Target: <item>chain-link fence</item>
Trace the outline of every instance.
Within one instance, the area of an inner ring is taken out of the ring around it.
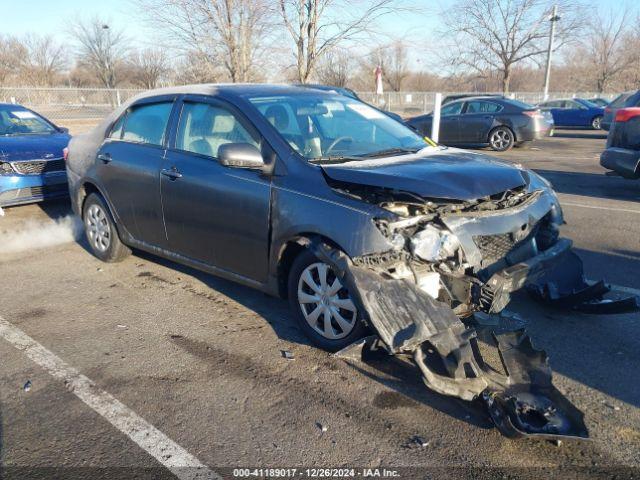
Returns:
[[[35,110],[60,125],[71,127],[74,133],[88,128],[96,124],[117,106],[144,90],[128,89],[49,88],[18,87],[20,88],[0,88],[0,102],[20,104]],[[387,92],[381,95],[371,92],[359,92],[358,94],[364,101],[407,117],[418,115],[432,111],[436,92]],[[589,98],[600,97],[609,100],[614,98],[616,94],[598,94],[594,92],[554,92],[549,94],[549,99],[570,98]],[[539,92],[513,92],[510,97],[535,105],[543,100],[543,94]],[[471,92],[445,92],[442,96],[455,95]]]
[[[97,89],[75,88],[37,88],[22,87],[18,88],[0,88],[0,102],[18,104],[23,105],[34,110],[62,126],[73,125],[95,125],[115,108],[128,99],[142,91],[133,89]]]

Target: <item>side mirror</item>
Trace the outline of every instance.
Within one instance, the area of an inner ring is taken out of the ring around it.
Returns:
[[[68,134],[69,132],[69,128],[65,127],[58,127],[58,130],[62,133]]]
[[[239,168],[262,168],[265,166],[265,162],[259,150],[253,145],[245,143],[230,143],[226,144],[222,144],[218,150],[218,160],[221,165]]]

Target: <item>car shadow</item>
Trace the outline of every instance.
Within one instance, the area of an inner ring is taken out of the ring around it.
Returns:
[[[572,172],[534,168],[534,171],[542,176],[551,182],[556,192],[560,193],[607,199],[629,201],[640,201],[640,180],[628,180],[621,177],[612,176],[608,176],[603,173],[586,173]]]
[[[552,138],[559,138],[582,139],[588,139],[607,140],[607,132],[602,133],[591,130],[567,130],[563,129],[562,131],[555,131]]]

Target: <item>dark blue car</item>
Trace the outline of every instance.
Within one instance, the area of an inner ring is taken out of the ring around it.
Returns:
[[[22,106],[11,104],[0,104],[0,207],[43,201],[50,198],[61,197],[68,195],[66,172],[63,151],[71,139],[67,129],[58,127],[40,115]]]
[[[554,100],[541,103],[537,106],[543,111],[548,111],[552,114],[554,121],[555,127],[582,127],[587,128],[600,129],[602,120],[604,113],[604,108],[584,99],[576,98],[571,99],[566,99]]]

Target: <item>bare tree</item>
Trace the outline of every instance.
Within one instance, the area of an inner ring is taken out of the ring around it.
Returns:
[[[72,25],[70,33],[78,45],[78,62],[94,74],[104,88],[115,88],[118,83],[118,70],[124,64],[128,51],[126,38],[121,30],[116,30],[97,16],[87,21],[79,20]]]
[[[232,82],[245,82],[251,80],[267,46],[273,31],[270,20],[272,7],[268,0],[137,0],[149,23],[163,33],[170,41],[171,46],[177,48],[187,55],[194,53],[200,63],[208,62],[212,71],[218,64],[223,66]]]
[[[392,91],[401,91],[403,83],[410,74],[408,64],[406,48],[402,42],[397,41],[392,44],[385,47],[380,48],[377,53],[376,58],[378,63],[381,67],[383,72],[383,79]]]
[[[321,59],[318,64],[316,74],[319,82],[328,85],[340,87],[345,87],[353,74],[354,60],[346,50],[334,50],[326,53]]]
[[[26,56],[26,49],[23,44],[13,37],[7,36],[0,36],[0,84],[4,84],[12,78],[17,73],[22,59]]]
[[[306,83],[314,73],[319,59],[325,54],[346,40],[353,39],[371,28],[374,22],[385,15],[397,10],[395,0],[362,0],[358,1],[338,0],[278,0],[281,16],[284,24],[295,45],[294,54],[296,65],[297,80],[302,83]]]
[[[152,89],[157,88],[159,84],[165,77],[169,71],[169,64],[167,56],[164,50],[157,48],[149,48],[143,50],[137,51],[132,54],[129,59],[132,83],[147,89]]]
[[[629,28],[629,9],[623,9],[618,16],[612,11],[609,15],[597,15],[588,22],[589,33],[583,58],[587,59],[591,66],[590,70],[594,74],[595,85],[598,92],[603,92],[615,78],[630,67],[639,55],[637,49],[628,47],[632,40],[632,34]]]
[[[67,58],[65,49],[63,45],[56,42],[51,35],[41,36],[30,34],[25,37],[23,42],[24,48],[24,55],[20,58],[19,73],[21,81],[29,85],[50,86],[56,84],[58,78],[67,66]]]
[[[443,13],[444,25],[456,42],[447,49],[452,61],[458,65],[473,69],[485,75],[492,70],[500,72],[503,92],[508,93],[513,67],[528,60],[534,60],[546,53],[549,33],[549,18],[552,0],[458,0]],[[574,5],[568,0],[553,1],[558,5],[563,19],[557,24],[556,45],[557,49],[566,43],[581,25]]]

